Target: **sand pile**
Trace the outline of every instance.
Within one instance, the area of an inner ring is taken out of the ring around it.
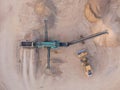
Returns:
[[[50,12],[50,9],[49,8],[45,6],[44,2],[42,2],[38,1],[40,2],[36,3],[35,7],[35,11],[38,15],[43,16],[49,16]]]
[[[55,6],[52,0],[37,0],[35,6],[34,5],[34,10],[38,16],[39,18],[40,19],[45,20],[43,19],[47,19],[49,24],[49,28],[53,27],[54,25],[54,24],[56,17],[57,11]]]
[[[120,2],[117,0],[104,0],[106,1],[102,0],[89,0],[86,5],[85,10],[85,15],[88,21],[90,21],[92,23],[91,28],[92,32],[95,32],[93,33],[100,31],[106,30],[110,33],[107,35],[106,35],[99,37],[95,39],[95,43],[101,46],[119,46],[120,44],[120,38],[119,33],[120,35],[120,30],[117,29],[119,29],[120,21],[120,14],[118,12],[120,9]]]

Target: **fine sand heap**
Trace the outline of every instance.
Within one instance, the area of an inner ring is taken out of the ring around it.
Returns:
[[[101,31],[106,30],[108,31],[109,35],[104,35],[103,37],[99,37],[95,39],[95,42],[101,46],[119,46],[120,44],[120,35],[119,37],[120,32],[119,28],[120,20],[119,21],[120,17],[120,13],[119,15],[120,10],[119,1],[117,0],[104,0],[106,1],[102,0],[89,0],[86,5],[85,10],[85,15],[88,20],[89,21],[93,23],[93,25],[91,25],[91,28],[93,32],[97,32]],[[115,24],[117,25],[114,25]]]

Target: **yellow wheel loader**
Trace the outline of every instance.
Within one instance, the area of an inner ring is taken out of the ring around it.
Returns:
[[[88,76],[92,76],[92,70],[91,66],[88,62],[88,57],[87,59],[88,53],[86,49],[82,49],[84,50],[80,50],[78,53],[78,56],[85,70],[85,74]]]

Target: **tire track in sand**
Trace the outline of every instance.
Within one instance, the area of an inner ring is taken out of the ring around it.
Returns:
[[[35,77],[35,73],[36,67],[35,68],[36,62],[34,60],[35,58],[34,53],[35,55],[35,50],[33,49],[26,49],[22,48],[23,56],[22,55],[23,59],[23,77],[25,85],[27,89],[28,90],[32,90],[32,88],[35,88],[37,84]]]
[[[34,56],[35,50],[33,49],[30,50],[30,55],[29,68],[29,74],[30,82],[34,88],[33,84],[34,85],[36,85],[35,82],[35,65]]]
[[[27,54],[27,50],[22,50],[23,54],[23,77],[25,85],[27,89],[28,90],[30,90],[30,86],[29,81],[27,70],[28,69],[27,66],[28,65],[27,60],[27,56],[26,58]]]

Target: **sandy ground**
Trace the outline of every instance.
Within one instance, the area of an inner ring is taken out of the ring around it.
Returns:
[[[120,29],[120,1],[118,0],[58,0],[1,0],[0,3],[0,90],[119,90],[120,78],[119,76],[120,72],[120,35],[119,37],[120,32],[119,27]],[[107,29],[109,33],[108,35],[104,35],[95,39],[85,41],[85,44],[78,44],[65,48],[59,48],[51,51],[51,69],[49,70],[46,69],[46,62],[47,50],[43,48],[39,49],[27,49],[20,47],[20,41],[25,40],[29,40],[34,41],[32,40],[44,41],[44,24],[43,20],[47,18],[48,19],[49,29],[49,40],[71,41],[73,40],[80,39],[81,34],[85,36],[92,33],[105,30]],[[78,58],[77,57],[76,52],[83,48],[87,48],[89,53],[90,64],[92,65],[93,71],[93,76],[89,78],[85,76],[84,70]]]

